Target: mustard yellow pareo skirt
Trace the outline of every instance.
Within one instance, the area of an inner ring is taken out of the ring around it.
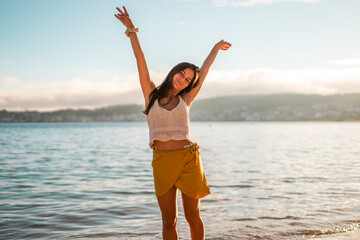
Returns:
[[[159,197],[163,195],[171,189],[174,185],[185,194],[191,197],[198,199],[210,194],[210,192],[205,175],[203,171],[200,155],[198,151],[199,147],[195,142],[192,146],[177,150],[161,150],[153,149],[153,159],[152,163],[156,196]]]

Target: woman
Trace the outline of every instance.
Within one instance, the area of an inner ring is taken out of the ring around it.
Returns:
[[[177,239],[176,223],[177,219],[177,189],[181,189],[185,216],[190,226],[191,235],[192,239],[204,239],[204,226],[200,216],[200,199],[210,193],[202,166],[197,144],[192,142],[189,136],[189,109],[194,99],[198,93],[213,62],[219,50],[226,50],[232,45],[222,40],[216,44],[200,69],[192,63],[180,63],[171,70],[160,86],[156,87],[150,78],[146,61],[137,36],[138,29],[133,24],[125,7],[121,10],[117,8],[119,13],[114,15],[127,27],[126,34],[130,39],[137,62],[138,71],[146,108],[144,112],[147,116],[150,134],[150,146],[153,150],[153,159],[152,163],[153,169],[155,190],[159,206],[162,213],[164,239]]]

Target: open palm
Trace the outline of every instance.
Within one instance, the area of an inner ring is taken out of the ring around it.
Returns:
[[[134,24],[133,24],[131,19],[125,7],[123,5],[123,11],[117,7],[116,9],[120,12],[117,14],[115,14],[115,17],[119,19],[127,28],[130,27],[134,27]]]

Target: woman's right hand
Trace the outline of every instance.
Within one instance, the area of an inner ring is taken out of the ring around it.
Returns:
[[[117,7],[116,9],[121,13],[115,14],[115,17],[121,21],[125,26],[125,27],[129,28],[130,27],[134,27],[134,24],[133,24],[131,19],[125,7],[123,6],[124,11],[122,11]]]

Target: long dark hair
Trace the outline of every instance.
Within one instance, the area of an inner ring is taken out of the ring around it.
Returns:
[[[147,115],[148,114],[150,109],[154,103],[156,99],[159,99],[167,96],[172,87],[172,81],[175,74],[187,68],[191,68],[194,72],[194,76],[193,78],[187,87],[180,91],[177,95],[181,95],[185,93],[190,91],[193,88],[198,85],[198,81],[199,73],[200,72],[199,67],[191,63],[185,62],[183,62],[176,65],[176,66],[172,68],[162,83],[151,92],[149,96],[149,103],[145,110],[142,112]]]

